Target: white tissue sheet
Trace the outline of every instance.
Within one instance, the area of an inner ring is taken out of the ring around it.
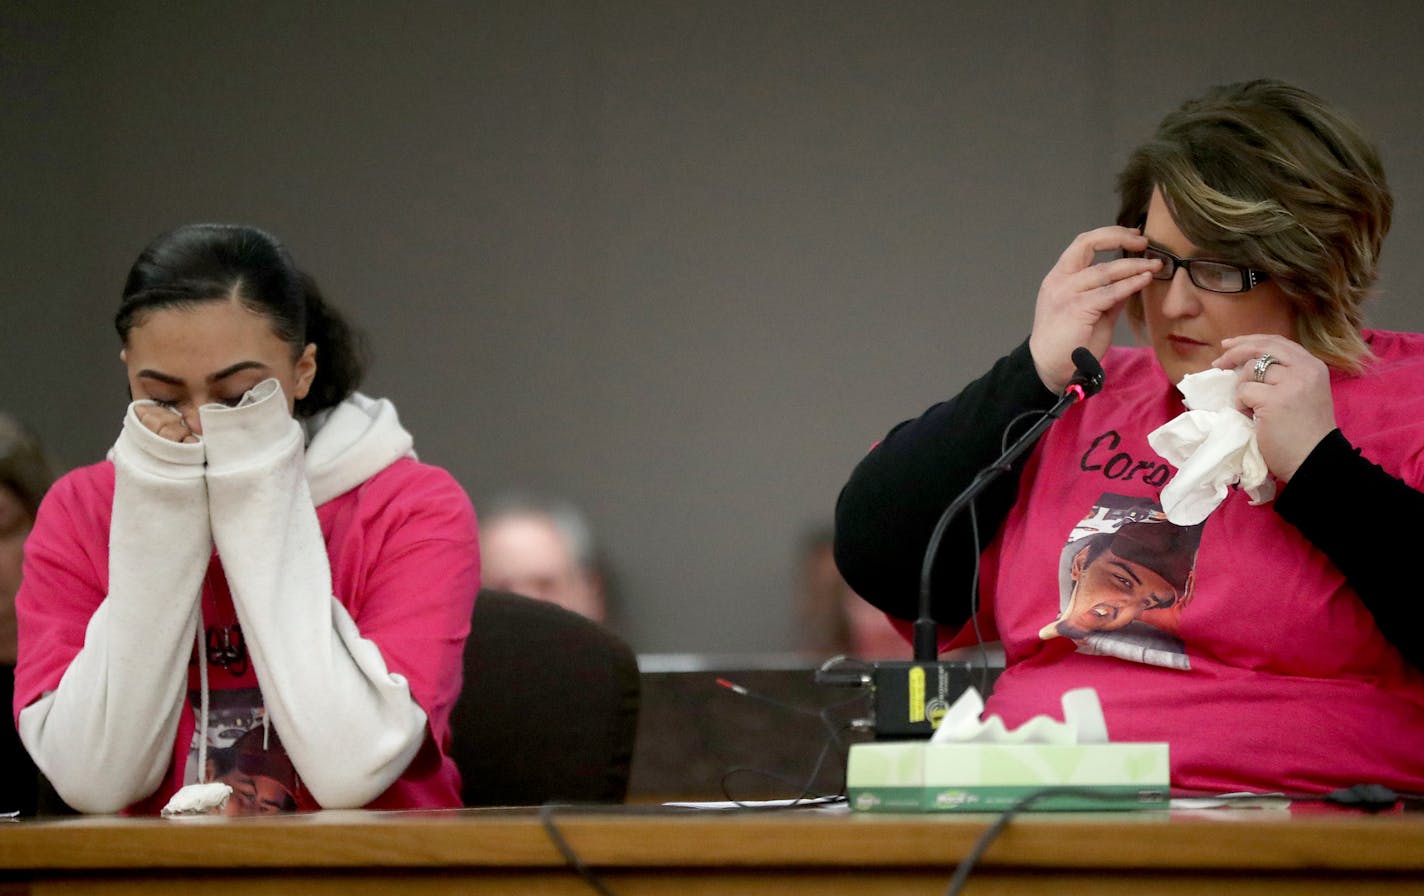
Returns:
[[[216,814],[223,808],[232,792],[232,787],[224,783],[188,784],[176,792],[160,812],[163,817],[176,818]]]
[[[1236,374],[1229,370],[1212,369],[1185,376],[1178,385],[1188,410],[1148,435],[1149,446],[1179,470],[1159,496],[1168,521],[1184,527],[1199,524],[1226,499],[1229,487],[1238,483],[1247,493],[1252,504],[1260,505],[1274,499],[1276,488],[1258,448],[1254,421],[1235,407]]]
[[[930,743],[1031,743],[1065,745],[1084,743],[1108,743],[1108,736],[1105,719],[1095,689],[1081,688],[1065,692],[1061,698],[1065,719],[1062,723],[1046,716],[1035,716],[1017,729],[1009,730],[998,715],[980,721],[985,705],[976,688],[970,686],[950,707],[930,738]]]

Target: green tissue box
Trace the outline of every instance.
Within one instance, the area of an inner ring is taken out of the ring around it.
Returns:
[[[1074,788],[1072,793],[1046,795],[1025,807],[1032,810],[1117,810],[1169,807],[1168,745],[1164,743],[1102,743],[1065,745],[1039,744],[948,743],[914,742],[855,743],[850,749],[847,774],[848,801],[854,810],[872,812],[1001,812],[1031,793],[1053,787]]]

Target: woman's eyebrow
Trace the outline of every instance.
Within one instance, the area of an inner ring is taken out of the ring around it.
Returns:
[[[226,378],[244,370],[251,369],[266,369],[266,365],[254,360],[248,360],[239,362],[207,376],[206,378],[208,382],[215,382]]]
[[[138,372],[136,376],[140,378],[152,379],[175,386],[180,386],[184,385],[184,381],[179,378],[175,377],[150,369],[143,369]]]

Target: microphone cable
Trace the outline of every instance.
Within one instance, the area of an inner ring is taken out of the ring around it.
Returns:
[[[979,590],[981,575],[981,560],[983,548],[977,514],[976,500],[972,499],[967,503],[973,551],[973,561],[970,588],[970,620],[975,637],[975,647],[979,656],[978,689],[980,694],[987,696],[989,684],[989,657],[981,626]],[[1031,419],[1036,423],[1050,413],[1045,410],[1033,410],[1023,412],[1011,419],[1001,432],[1000,455],[1007,452],[1012,431],[1021,422]]]
[[[947,896],[960,896],[972,872],[1014,817],[1041,800],[1055,796],[1074,796],[1106,803],[1137,798],[1132,794],[1102,792],[1070,787],[1046,787],[1028,793],[1000,813],[956,866],[945,892]],[[553,820],[555,810],[563,810],[625,814],[668,814],[667,807],[657,806],[642,807],[585,805],[581,806],[549,802],[539,807],[540,822],[547,835],[566,862],[590,888],[601,896],[617,896],[581,859]],[[1402,806],[1404,811],[1418,811],[1424,807],[1424,794],[1396,792],[1380,785],[1358,785],[1324,794],[1268,794],[1292,801],[1332,804],[1373,814]],[[1263,793],[1213,794],[1203,791],[1200,795],[1227,802],[1259,798]],[[786,808],[745,806],[737,810],[747,812]],[[694,810],[677,810],[679,815]],[[1190,791],[1175,791],[1184,795]]]
[[[960,896],[971,873],[992,844],[1000,835],[1014,817],[1034,804],[1048,798],[1058,796],[1070,796],[1091,800],[1098,800],[1108,803],[1126,800],[1138,800],[1137,794],[1105,793],[1084,788],[1055,786],[1041,788],[1027,793],[1001,812],[992,825],[984,831],[966,856],[958,863],[945,892],[947,896]]]
[[[913,624],[913,655],[915,663],[934,663],[938,660],[937,626],[931,615],[933,600],[933,571],[943,538],[960,511],[969,508],[972,515],[975,500],[998,476],[1012,471],[1013,465],[1034,447],[1045,430],[1073,406],[1100,392],[1104,381],[1104,370],[1090,350],[1080,346],[1071,352],[1075,371],[1068,385],[1050,408],[1023,412],[1011,419],[1001,434],[1001,453],[996,459],[980,470],[941,513],[932,529],[921,563],[916,617]],[[1034,423],[1010,445],[1008,436],[1017,423],[1030,417],[1037,417]],[[971,596],[971,616],[977,616],[977,583],[980,558],[976,551],[974,566],[974,592]],[[983,647],[982,632],[975,628],[982,658],[987,660]],[[971,519],[976,548],[979,542],[976,520]]]
[[[547,836],[568,864],[588,886],[601,896],[617,896],[595,872],[585,864],[567,840],[553,818],[554,809],[567,807],[551,802],[546,802],[539,807],[539,820]]]
[[[1070,796],[1107,803],[1138,798],[1135,794],[1102,792],[1072,787],[1046,787],[1026,794],[1002,812],[991,826],[978,838],[968,854],[958,864],[946,890],[946,896],[959,896],[968,880],[969,875],[993,843],[1016,815],[1042,800],[1053,796]],[[1423,799],[1424,795],[1401,793],[1378,784],[1363,784],[1335,790],[1325,794],[1267,794],[1296,802],[1307,802],[1336,805],[1374,814],[1402,806],[1406,810]],[[1201,795],[1227,802],[1256,799],[1263,795],[1252,793],[1230,794],[1208,794]]]
[[[826,736],[811,770],[798,792],[788,803],[771,807],[751,805],[731,794],[728,780],[734,775],[751,773],[797,788],[796,781],[766,770],[746,766],[730,768],[721,778],[721,789],[726,800],[741,809],[756,810],[797,808],[812,799],[840,801],[846,799],[846,761],[838,748],[843,747],[843,735],[856,727],[854,721],[837,723],[831,716],[834,712],[865,700],[865,696],[859,694],[847,700],[832,704],[817,710],[777,700],[719,676],[715,681],[717,685],[737,694],[783,710],[817,718],[826,729]],[[833,753],[841,763],[840,786],[837,793],[813,796],[816,781],[828,759]],[[822,667],[841,661],[844,657],[837,657],[826,662]]]
[[[986,695],[989,687],[989,658],[980,618],[979,588],[981,579],[981,558],[983,549],[975,499],[971,498],[966,507],[969,518],[969,527],[972,540],[973,558],[969,600],[970,612],[970,621],[975,638],[974,646],[978,655],[978,690],[981,695]],[[1013,418],[1005,427],[1001,435],[1000,455],[1007,451],[1011,432],[1020,422],[1032,418],[1041,419],[1048,411],[1026,411]],[[929,549],[937,551],[938,545],[932,545]],[[983,475],[991,467],[977,475]]]
[[[743,813],[780,811],[845,801],[845,762],[842,756],[841,785],[837,794],[813,797],[815,782],[828,758],[842,742],[842,735],[856,726],[850,722],[837,723],[832,717],[833,712],[864,700],[862,695],[815,710],[777,700],[719,676],[715,684],[740,696],[747,697],[777,708],[818,718],[826,730],[826,736],[813,767],[797,795],[788,802],[767,806],[753,805],[730,795],[727,779],[734,774],[751,772],[796,787],[796,782],[771,772],[748,767],[731,769],[723,775],[721,782],[723,794],[736,808],[732,811]],[[576,806],[547,801],[539,807],[539,821],[546,835],[568,865],[590,889],[602,896],[617,896],[612,890],[581,858],[560,829],[554,816],[556,810],[581,809],[598,812],[616,811],[620,813],[635,811],[626,806]],[[642,811],[651,814],[662,814],[668,807],[650,807]]]

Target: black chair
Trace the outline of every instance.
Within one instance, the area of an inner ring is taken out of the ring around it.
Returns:
[[[466,806],[537,805],[548,802],[616,803],[624,800],[630,776],[639,708],[639,677],[636,657],[624,641],[604,626],[557,606],[507,592],[483,590],[477,599],[465,655],[463,692],[451,712],[452,754],[463,776],[463,801]]]

